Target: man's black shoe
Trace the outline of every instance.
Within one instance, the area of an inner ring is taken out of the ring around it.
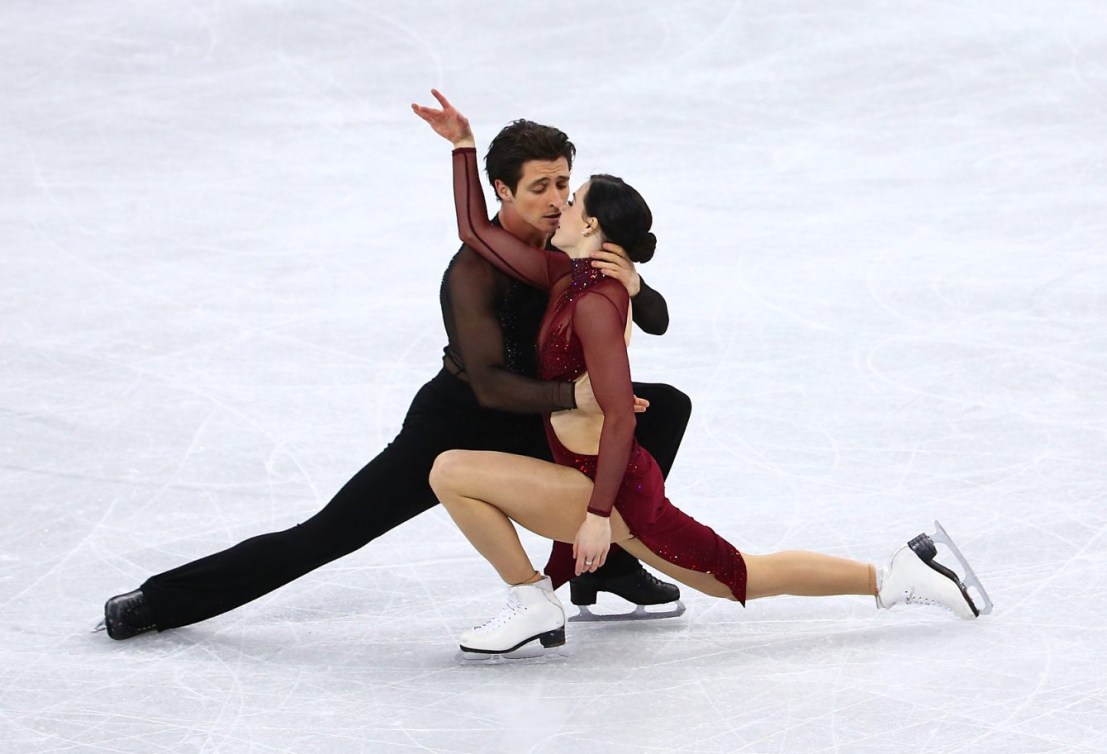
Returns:
[[[123,640],[156,629],[152,611],[143,592],[139,589],[131,592],[112,597],[105,603],[104,614],[104,625],[109,636],[116,640]]]
[[[597,592],[602,591],[610,592],[632,603],[639,605],[658,605],[677,601],[680,597],[680,589],[675,585],[659,580],[639,565],[637,569],[629,573],[614,577],[606,578],[596,573],[584,573],[570,581],[571,602],[578,606],[595,605]]]

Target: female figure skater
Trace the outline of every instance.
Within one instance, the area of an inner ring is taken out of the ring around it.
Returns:
[[[509,586],[508,605],[493,619],[461,636],[462,651],[501,655],[537,639],[546,647],[564,644],[564,611],[553,591],[550,576],[537,573],[522,547],[513,520],[544,537],[573,543],[576,575],[601,567],[612,542],[669,576],[704,593],[741,602],[774,595],[870,595],[884,608],[903,602],[942,605],[963,618],[973,618],[991,607],[978,581],[940,527],[933,538],[923,533],[895,553],[886,570],[870,564],[811,552],[792,551],[763,555],[742,554],[715,532],[674,507],[665,496],[662,477],[653,458],[634,440],[635,419],[627,347],[630,331],[629,298],[625,287],[592,268],[590,256],[605,240],[621,245],[635,262],[649,261],[655,248],[651,212],[639,193],[620,179],[598,174],[580,186],[564,209],[551,243],[561,252],[530,247],[489,222],[475,159],[475,142],[467,120],[437,90],[431,90],[442,109],[412,105],[414,111],[453,146],[454,197],[461,240],[505,273],[551,293],[537,342],[540,377],[546,380],[575,380],[588,375],[600,411],[568,410],[546,415],[544,424],[556,464],[506,453],[454,450],[439,455],[431,473],[431,486],[459,527]],[[934,540],[948,543],[985,605],[979,609],[958,575],[936,562]]]

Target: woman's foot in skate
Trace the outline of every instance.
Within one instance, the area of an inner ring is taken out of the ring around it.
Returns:
[[[925,534],[921,534],[895,552],[887,568],[878,577],[877,605],[881,608],[890,608],[899,603],[912,604],[937,605],[950,610],[963,619],[974,619],[981,614],[964,583],[955,572],[936,560],[937,550],[931,537]],[[989,609],[983,612],[990,612],[990,601],[986,603]]]
[[[508,587],[508,602],[495,617],[484,624],[465,632],[461,637],[460,646],[462,652],[485,655],[501,655],[512,652],[537,639],[544,648],[556,647],[565,644],[565,616],[563,607],[553,590],[552,583],[548,576],[536,582]]]

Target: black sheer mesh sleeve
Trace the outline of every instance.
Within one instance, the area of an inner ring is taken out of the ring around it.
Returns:
[[[577,300],[572,317],[572,326],[582,345],[586,367],[596,400],[605,417],[600,437],[595,481],[588,508],[589,512],[606,517],[610,514],[623,479],[633,441],[636,421],[633,409],[633,392],[625,336],[629,296],[624,286],[616,281],[595,286]]]
[[[569,272],[571,265],[569,258],[561,252],[549,251],[531,246],[491,222],[488,217],[476,162],[476,150],[471,147],[453,150],[453,174],[455,205],[460,238],[463,242],[504,273],[538,288],[549,290],[555,280]]]
[[[666,300],[661,294],[647,285],[644,279],[640,278],[640,286],[639,293],[633,298],[633,320],[638,327],[648,334],[661,335],[665,333],[669,324],[669,317]]]
[[[574,384],[570,382],[542,381],[513,371],[505,361],[506,337],[497,310],[508,288],[517,284],[507,280],[471,251],[463,248],[448,269],[443,285],[442,304],[444,319],[454,358],[470,385],[479,403],[486,408],[522,413],[544,413],[575,408]],[[527,344],[515,343],[515,348],[532,347],[538,325],[536,318]],[[528,311],[524,314],[529,317],[539,316]],[[534,291],[533,296],[544,296],[541,292]],[[520,338],[521,333],[513,333],[511,337]]]

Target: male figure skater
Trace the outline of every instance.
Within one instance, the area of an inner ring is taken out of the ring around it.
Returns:
[[[125,639],[150,630],[164,630],[194,623],[236,608],[360,547],[438,503],[427,479],[437,454],[452,448],[499,450],[550,459],[539,413],[595,404],[588,383],[543,382],[536,379],[535,344],[547,294],[512,280],[463,246],[449,263],[442,282],[440,300],[447,337],[442,370],[416,393],[397,438],[347,482],[323,509],[303,523],[283,531],[264,534],[147,579],[138,589],[107,600],[103,625],[112,639]],[[569,175],[576,148],[560,130],[521,119],[506,126],[491,144],[486,159],[487,176],[501,204],[497,222],[529,245],[543,246],[556,228],[569,191]],[[609,591],[640,606],[677,602],[680,590],[649,575],[637,560],[620,550],[598,572],[575,579],[570,588],[574,604],[593,605],[597,591]],[[640,417],[636,435],[667,474],[674,460],[692,408],[686,395],[667,385],[635,384],[635,394],[650,406]],[[634,321],[647,333],[662,334],[669,324],[665,298],[644,283],[618,246],[599,252],[593,265],[625,284],[634,302]],[[572,557],[568,545],[555,545],[551,559]],[[680,614],[680,607],[661,616]]]

